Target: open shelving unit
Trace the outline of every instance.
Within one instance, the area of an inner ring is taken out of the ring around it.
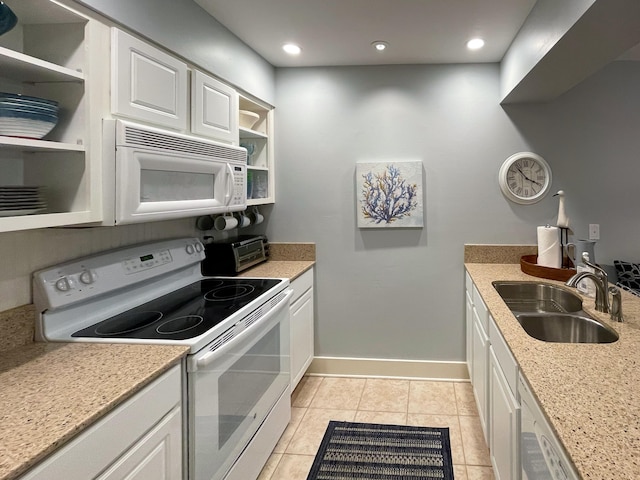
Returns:
[[[16,14],[19,23],[11,30],[0,37],[0,92],[28,95],[57,101],[59,105],[59,121],[52,131],[41,139],[0,136],[0,185],[23,185],[43,187],[47,208],[40,213],[30,215],[0,216],[0,232],[79,224],[101,220],[100,185],[100,138],[102,113],[108,103],[101,91],[108,92],[108,59],[108,27],[92,19],[85,10],[71,2],[62,0],[4,0]]]
[[[239,109],[253,112],[259,115],[259,119],[251,129],[239,126],[239,133],[240,145],[249,148],[247,171],[247,206],[275,203],[273,129],[273,108],[267,105],[240,95],[239,102]]]

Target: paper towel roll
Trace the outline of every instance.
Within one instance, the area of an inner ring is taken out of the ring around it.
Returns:
[[[542,266],[554,268],[561,268],[562,262],[562,254],[559,236],[559,227],[541,226],[537,226],[538,253],[537,264]]]

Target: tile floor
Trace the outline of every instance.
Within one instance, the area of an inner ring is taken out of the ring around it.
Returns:
[[[489,454],[482,432],[470,383],[364,378],[345,378],[304,376],[292,396],[292,419],[257,480],[305,480],[327,426],[330,420],[440,427],[449,427],[455,480],[494,480]]]

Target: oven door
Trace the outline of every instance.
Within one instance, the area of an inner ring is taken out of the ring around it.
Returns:
[[[289,359],[289,324],[291,289],[278,304],[262,317],[217,348],[215,346],[221,338],[232,333],[230,329],[201,351],[189,357],[187,380],[188,402],[188,440],[189,480],[221,480],[247,445],[284,391],[289,389],[290,376]]]

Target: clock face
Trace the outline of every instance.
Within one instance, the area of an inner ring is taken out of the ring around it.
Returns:
[[[500,186],[505,196],[516,203],[525,204],[529,204],[534,203],[542,199],[547,193],[551,186],[551,169],[545,160],[541,157],[535,154],[528,152],[523,152],[510,156],[503,164],[499,173],[499,180]]]

